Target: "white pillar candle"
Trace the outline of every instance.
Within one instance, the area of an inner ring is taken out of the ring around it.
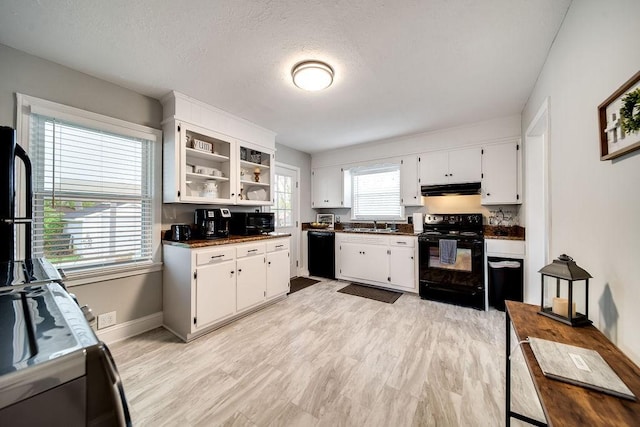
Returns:
[[[552,313],[568,318],[568,299],[564,298],[554,297],[552,305]],[[575,318],[576,314],[576,303],[572,301],[572,317]]]

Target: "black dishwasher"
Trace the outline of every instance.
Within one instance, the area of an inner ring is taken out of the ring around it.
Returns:
[[[309,275],[314,276],[323,277],[333,279],[335,278],[335,236],[334,232],[328,231],[308,231],[308,255]]]

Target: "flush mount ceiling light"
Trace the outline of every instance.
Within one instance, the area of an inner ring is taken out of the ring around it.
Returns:
[[[309,91],[318,91],[329,87],[333,81],[334,71],[330,66],[322,62],[316,61],[306,61],[298,64],[292,69],[292,76],[294,84],[300,88]]]

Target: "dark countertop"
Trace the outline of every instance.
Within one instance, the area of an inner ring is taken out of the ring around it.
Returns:
[[[186,241],[161,240],[163,244],[188,248],[198,248],[224,245],[273,239],[292,236],[288,233],[271,233],[267,235],[261,235],[241,236],[233,235],[226,238],[212,239],[214,240],[197,239]]]
[[[510,240],[514,240],[525,241],[525,228],[518,226],[494,226],[484,225],[484,238],[487,239]]]
[[[334,229],[322,228],[315,228],[311,227],[310,223],[302,223],[302,230],[307,231],[312,230],[319,231],[340,232],[358,234],[389,235],[417,236],[413,231],[413,225],[401,223],[396,225],[398,231],[394,232],[355,231],[353,228],[373,228],[373,223],[357,223],[337,223],[334,225]],[[378,229],[384,228],[385,222],[378,222]]]

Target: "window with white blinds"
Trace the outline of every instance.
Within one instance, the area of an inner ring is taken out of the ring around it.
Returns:
[[[93,128],[60,119],[32,113],[29,117],[29,150],[33,165],[34,211],[33,252],[35,256],[43,256],[67,271],[112,267],[151,262],[153,255],[153,141]]]
[[[354,168],[350,170],[352,183],[352,219],[361,219],[399,220],[403,219],[403,208],[400,203],[400,164],[387,164]]]

